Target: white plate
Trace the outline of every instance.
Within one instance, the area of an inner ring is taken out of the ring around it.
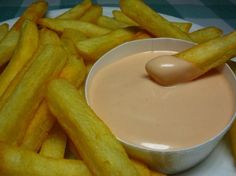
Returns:
[[[211,153],[209,157],[202,162],[197,166],[183,173],[175,175],[176,176],[236,176],[236,168],[234,164],[231,152],[229,146],[228,141],[225,137],[212,153]],[[48,12],[47,16],[49,17],[53,17],[57,16],[67,10],[68,9],[61,9],[59,10],[52,10]],[[111,16],[112,16],[112,10],[116,9],[118,8],[108,7],[104,7],[103,10],[104,15]],[[164,17],[171,21],[183,22],[187,22],[186,21],[172,16],[166,15],[163,14]],[[9,24],[11,26],[18,19],[16,18],[4,21],[5,22]],[[196,30],[201,28],[201,26],[196,24],[193,24],[191,30],[192,31]],[[0,24],[3,23],[2,21]]]

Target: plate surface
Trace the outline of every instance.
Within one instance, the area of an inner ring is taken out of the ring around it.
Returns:
[[[195,167],[185,172],[178,174],[174,175],[177,176],[236,176],[236,166],[234,166],[233,158],[229,147],[229,143],[227,137],[227,135],[220,143],[216,148],[205,160]],[[48,12],[47,16],[49,17],[53,17],[57,16],[67,10],[68,9],[60,9],[58,10],[52,10]],[[112,16],[112,10],[116,9],[118,8],[108,7],[104,7],[103,10],[103,14],[108,16]],[[184,20],[171,16],[162,14],[164,17],[171,21],[182,22],[187,22]],[[7,20],[0,23],[0,24],[5,22],[12,26],[17,19],[18,18],[14,18],[14,19]],[[191,30],[192,31],[194,31],[201,28],[201,26],[193,23]]]

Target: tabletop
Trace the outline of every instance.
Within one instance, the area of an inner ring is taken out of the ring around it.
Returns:
[[[203,26],[216,26],[223,30],[225,34],[226,33],[230,32],[236,29],[236,0],[146,0],[144,1],[152,7],[152,8],[161,13],[170,15],[184,19]],[[33,0],[0,0],[0,22],[9,19],[16,17],[21,15],[24,10]],[[69,8],[80,2],[82,0],[47,0],[49,5],[49,9]],[[96,4],[109,7],[119,7],[119,0],[91,0]]]

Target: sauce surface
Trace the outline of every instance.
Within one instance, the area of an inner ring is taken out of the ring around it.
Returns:
[[[101,69],[94,77],[88,92],[89,102],[90,106],[95,112],[111,129],[116,136],[120,139],[127,142],[148,148],[157,149],[173,149],[190,147],[204,142],[215,135],[226,126],[234,112],[234,102],[232,90],[227,80],[223,74],[216,70],[210,72],[196,80],[190,82],[169,87],[162,86],[150,79],[145,69],[145,64],[153,58],[161,55],[174,54],[173,52],[167,51],[149,52],[140,53],[126,57]]]

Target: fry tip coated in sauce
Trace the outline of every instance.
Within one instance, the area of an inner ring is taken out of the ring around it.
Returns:
[[[198,77],[203,74],[203,70],[202,70],[191,63],[182,59],[178,58],[173,55],[161,55],[163,56],[159,56],[152,59],[146,63],[145,68],[150,77],[155,81],[161,85],[165,86],[169,86],[174,85],[176,84],[190,81]]]

